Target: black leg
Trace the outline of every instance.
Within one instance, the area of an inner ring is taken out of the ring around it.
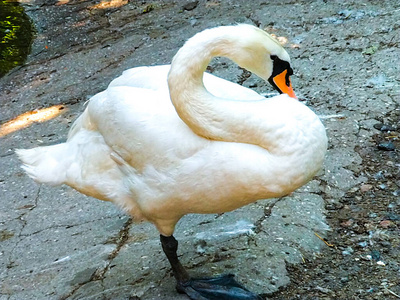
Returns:
[[[181,264],[177,256],[178,242],[172,235],[168,237],[166,237],[160,234],[160,238],[163,250],[169,261],[171,265],[173,272],[174,276],[179,284],[180,283],[186,282],[190,280],[190,277],[185,269]]]
[[[160,238],[163,250],[171,265],[174,276],[177,282],[177,286],[176,287],[178,292],[187,294],[188,297],[193,300],[258,300],[262,299],[260,296],[256,295],[249,291],[233,279],[233,275],[224,275],[213,278],[192,279],[180,262],[177,255],[178,243],[176,239],[172,236],[167,237],[160,235]]]

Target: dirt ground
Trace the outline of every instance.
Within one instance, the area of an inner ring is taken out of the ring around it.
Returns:
[[[88,1],[68,0],[48,1],[22,1],[38,32],[26,65],[18,68],[0,80],[0,121],[3,123],[29,110],[61,104],[69,110],[63,116],[64,129],[53,130],[55,120],[48,122],[49,134],[42,134],[38,123],[30,127],[30,138],[22,138],[16,133],[6,136],[1,142],[1,157],[8,157],[16,147],[28,147],[39,139],[45,144],[66,136],[66,130],[82,109],[83,103],[92,95],[106,88],[109,82],[124,70],[135,66],[167,63],[186,39],[205,28],[244,22],[256,25],[277,36],[287,49],[291,57],[294,74],[292,80],[296,94],[321,116],[329,135],[329,148],[324,169],[316,178],[314,192],[324,198],[327,222],[331,229],[324,238],[326,245],[318,254],[303,257],[305,262],[289,266],[288,273],[291,282],[274,293],[265,293],[267,299],[400,299],[400,123],[400,4],[396,1],[209,1]],[[254,76],[249,76],[236,67],[218,59],[213,61],[209,71],[263,92],[271,92],[272,88]],[[67,72],[68,84],[62,79]]]

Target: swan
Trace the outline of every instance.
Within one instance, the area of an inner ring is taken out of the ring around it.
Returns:
[[[171,65],[132,68],[111,82],[107,89],[92,97],[84,111],[72,125],[66,143],[49,146],[15,150],[26,173],[37,182],[53,185],[65,184],[85,194],[99,199],[113,202],[138,221],[144,220],[153,223],[160,233],[162,248],[171,265],[178,291],[186,294],[193,299],[260,299],[229,276],[199,279],[191,278],[179,261],[177,255],[178,242],[173,235],[176,223],[187,213],[207,214],[227,212],[261,199],[284,196],[308,182],[318,171],[322,165],[327,147],[326,130],[315,113],[296,99],[290,80],[292,73],[289,55],[279,43],[264,31],[254,26],[240,24],[206,29],[189,39],[173,58]],[[273,85],[282,94],[266,99],[253,91],[205,72],[207,66],[214,56],[225,56]]]

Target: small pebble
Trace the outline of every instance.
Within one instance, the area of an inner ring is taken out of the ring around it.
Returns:
[[[381,123],[376,123],[378,124],[373,125],[374,128],[383,132],[391,131],[395,131],[397,129],[395,128],[394,127],[390,125],[386,125]]]
[[[344,256],[346,255],[350,255],[354,253],[354,249],[353,251],[352,247],[348,246],[349,247],[345,248],[346,249],[342,251],[342,255]]]
[[[379,261],[380,257],[380,252],[376,250],[372,250],[371,253],[371,258],[377,261]]]
[[[400,196],[400,189],[398,189],[392,193],[394,196]]]
[[[341,223],[340,224],[341,226],[346,228],[352,226],[354,222],[352,219],[348,219],[350,220],[344,221]]]
[[[343,277],[340,279],[342,283],[345,283],[349,281],[349,278],[347,277]]]
[[[368,191],[371,190],[373,186],[370,184],[364,184],[360,187],[360,191],[363,193]]]
[[[183,8],[185,10],[190,11],[194,9],[198,6],[199,1],[193,1],[195,2],[191,2],[184,5]]]
[[[388,220],[385,220],[381,221],[379,225],[381,226],[379,227],[386,228],[384,229],[394,226],[394,223],[392,221]]]
[[[191,21],[190,22],[191,26],[195,26],[198,22],[197,19],[193,18],[189,20]]]
[[[367,247],[368,243],[365,241],[361,242],[360,242],[357,244],[363,248]]]
[[[378,187],[382,190],[386,189],[387,186],[384,184],[380,184]]]
[[[374,174],[374,178],[377,180],[381,180],[386,178],[385,177],[383,173],[383,171],[380,171]]]
[[[395,150],[395,146],[393,142],[390,141],[388,142],[378,144],[378,149],[380,150],[389,151],[393,151]]]

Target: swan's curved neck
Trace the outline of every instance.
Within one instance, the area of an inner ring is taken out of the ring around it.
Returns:
[[[299,137],[308,136],[317,139],[325,134],[323,128],[315,114],[302,104],[286,95],[277,96],[272,99],[251,100],[235,100],[220,98],[208,92],[203,83],[203,75],[208,64],[214,56],[224,56],[234,61],[246,55],[246,49],[241,49],[233,28],[229,32],[210,31],[190,39],[178,52],[173,60],[168,77],[168,82],[171,100],[180,118],[198,135],[213,140],[251,144],[259,146],[267,150],[272,154],[283,156],[288,156],[303,151],[307,144],[299,143],[293,146],[286,141],[297,142]],[[318,134],[314,135],[313,126],[317,127]]]
[[[214,96],[205,89],[203,82],[203,75],[212,58],[216,56],[223,56],[235,61],[235,53],[232,52],[237,46],[234,41],[234,34],[224,33],[209,31],[207,35],[196,36],[195,38],[188,41],[178,52],[174,57],[168,77],[168,82],[171,99],[176,110],[181,119],[197,134],[208,139],[235,142],[255,143],[243,138],[242,133],[237,130],[238,124],[246,124],[246,113],[239,107],[244,106],[242,101],[232,101]]]

